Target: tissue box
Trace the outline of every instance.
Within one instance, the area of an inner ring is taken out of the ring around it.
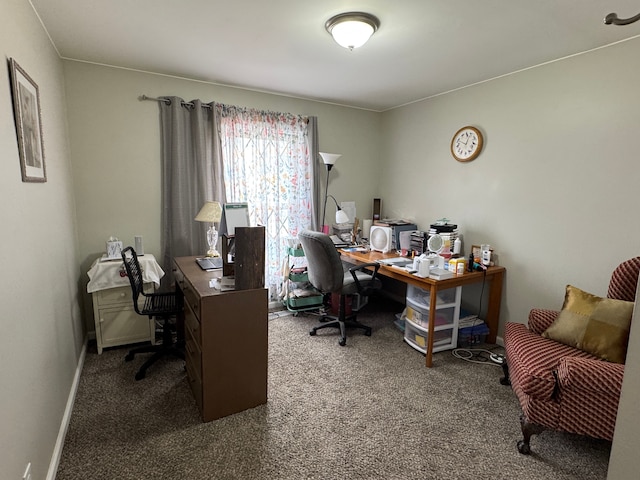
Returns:
[[[123,246],[122,242],[117,240],[110,240],[106,242],[106,254],[108,259],[117,259],[121,258],[122,246]]]

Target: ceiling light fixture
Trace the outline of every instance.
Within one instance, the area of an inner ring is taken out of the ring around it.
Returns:
[[[336,15],[330,18],[325,24],[325,28],[333,37],[336,42],[345,48],[352,50],[365,44],[371,36],[380,27],[380,22],[378,18],[370,14],[362,12],[349,12]]]

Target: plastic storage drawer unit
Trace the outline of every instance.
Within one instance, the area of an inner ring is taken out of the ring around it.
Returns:
[[[429,321],[429,309],[420,306],[407,298],[406,305],[406,314],[407,318],[417,325],[427,328]],[[437,309],[435,313],[435,326],[450,325],[454,325],[455,306]]]
[[[429,291],[410,284],[407,287],[407,300],[424,309],[428,309],[431,301]],[[455,304],[459,298],[459,293],[462,287],[456,287],[439,291],[437,295],[436,308],[450,304]]]
[[[418,327],[410,321],[405,321],[405,331],[404,340],[415,349],[423,353],[427,352],[428,331]],[[451,349],[453,344],[453,338],[454,328],[447,328],[434,331],[433,352],[438,352],[444,350]]]

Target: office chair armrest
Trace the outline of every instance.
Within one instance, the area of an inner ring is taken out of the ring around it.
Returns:
[[[349,272],[351,272],[354,276],[356,271],[363,270],[369,267],[374,267],[374,270],[372,276],[375,277],[381,265],[377,262],[372,262],[370,263],[366,263],[357,265],[350,268],[349,267]]]
[[[350,268],[348,270],[351,274],[353,278],[358,291],[360,293],[364,295],[369,295],[371,292],[365,290],[361,285],[357,277],[356,272],[366,270],[371,271],[369,267],[373,267],[373,270],[370,281],[373,282],[376,278],[377,273],[380,267],[380,264],[376,262],[372,262],[370,263],[361,264]]]

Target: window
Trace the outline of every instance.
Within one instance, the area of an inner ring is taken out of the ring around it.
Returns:
[[[284,113],[267,112],[217,104],[221,121],[221,144],[227,202],[246,202],[250,205],[251,225],[264,225],[266,237],[266,263],[265,282],[272,300],[276,299],[282,284],[282,267],[286,257],[287,239],[298,234],[300,230],[311,226],[312,210],[312,167],[310,151],[307,139],[307,121],[305,117]]]

